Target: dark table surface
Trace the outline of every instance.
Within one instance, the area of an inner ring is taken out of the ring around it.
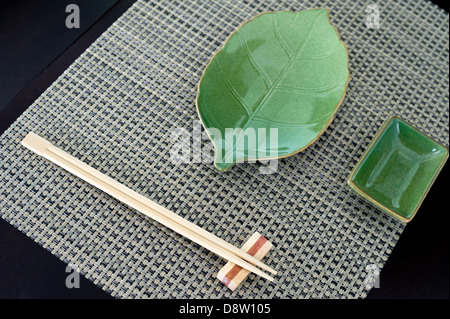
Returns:
[[[0,134],[13,123],[22,112],[103,32],[135,1],[131,0],[48,0],[44,1],[4,0],[0,2]],[[447,189],[449,169],[447,163],[414,219],[406,228],[381,273],[380,280],[380,288],[372,289],[367,298],[449,298],[449,239],[447,210],[443,208]],[[65,264],[5,221],[0,218],[0,298],[111,298],[111,296],[85,278],[81,277],[80,288],[68,289],[65,284],[67,274]],[[65,26],[66,6],[73,3],[80,7],[80,29],[69,29]]]

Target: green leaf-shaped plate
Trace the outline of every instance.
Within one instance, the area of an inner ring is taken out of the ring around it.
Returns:
[[[212,59],[205,70],[199,84],[197,96],[197,109],[203,124],[215,146],[215,166],[222,171],[228,170],[234,163],[253,160],[271,159],[289,156],[302,150],[311,144],[321,135],[331,122],[344,97],[349,78],[348,61],[348,52],[337,31],[330,23],[328,9],[315,9],[298,12],[271,12],[262,14],[244,24],[228,38],[222,48]]]

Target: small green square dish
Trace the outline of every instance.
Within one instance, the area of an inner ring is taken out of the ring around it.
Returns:
[[[446,161],[449,153],[447,148],[424,134],[398,117],[394,116],[386,121],[350,175],[347,181],[350,187],[363,197],[381,209],[404,222],[409,222],[414,217],[430,188]]]

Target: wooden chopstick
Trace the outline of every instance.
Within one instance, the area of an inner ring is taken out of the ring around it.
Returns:
[[[268,280],[273,281],[273,278],[254,266],[255,265],[275,274],[277,272],[252,256],[192,223],[123,185],[56,147],[49,142],[30,131],[21,144],[36,153],[46,158],[89,183],[144,214],[154,219],[162,224],[222,257]]]

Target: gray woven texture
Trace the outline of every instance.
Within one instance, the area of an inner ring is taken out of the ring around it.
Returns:
[[[124,298],[364,298],[369,290],[363,285],[367,275],[366,266],[372,264],[382,268],[405,226],[383,213],[353,193],[346,185],[346,178],[386,118],[395,113],[442,143],[448,146],[449,128],[449,60],[448,13],[427,1],[380,1],[380,29],[366,28],[366,6],[373,2],[357,1],[271,1],[138,1],[83,53],[27,110],[0,138],[0,213],[3,218],[62,260],[77,265],[85,276],[114,296]],[[267,175],[259,174],[260,164],[239,164],[227,173],[218,173],[211,163],[172,163],[169,152],[173,147],[171,133],[177,126],[191,131],[197,117],[195,102],[197,84],[207,63],[229,34],[245,21],[262,12],[284,10],[300,10],[328,6],[331,19],[349,49],[351,78],[346,97],[331,125],[317,141],[305,151],[279,161],[277,173]],[[20,142],[30,129],[79,159],[231,243],[240,246],[257,230],[275,245],[264,261],[280,272],[273,283],[252,275],[233,294],[214,277],[226,261],[133,210],[46,160],[21,147]]]

